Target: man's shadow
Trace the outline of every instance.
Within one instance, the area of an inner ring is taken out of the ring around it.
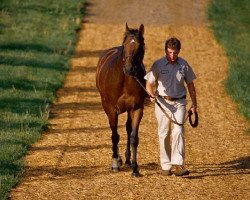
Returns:
[[[191,179],[199,179],[210,176],[224,176],[242,174],[242,175],[246,174],[250,174],[250,156],[245,156],[247,157],[241,157],[234,160],[218,164],[189,164],[195,167],[197,169],[192,170],[190,175],[187,177],[184,178]]]

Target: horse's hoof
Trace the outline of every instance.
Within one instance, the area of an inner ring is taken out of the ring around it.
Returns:
[[[138,172],[133,172],[132,175],[132,177],[142,177],[143,175]]]
[[[127,168],[131,168],[132,166],[130,161],[126,161],[125,164],[125,165]]]
[[[120,156],[117,161],[118,166],[121,167],[123,164],[123,162]]]
[[[125,164],[125,168],[131,168],[132,167],[131,164]]]
[[[122,165],[123,161],[122,163],[122,160],[120,156],[117,158],[113,158],[112,163],[112,170],[115,171],[119,171],[119,169]]]
[[[112,172],[117,173],[121,170],[118,168],[112,168]]]

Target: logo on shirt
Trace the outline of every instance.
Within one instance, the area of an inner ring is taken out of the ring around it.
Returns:
[[[169,70],[161,70],[161,74],[168,74],[169,72]]]
[[[184,68],[182,67],[180,67],[178,71],[179,71],[179,73],[183,78],[185,75]]]

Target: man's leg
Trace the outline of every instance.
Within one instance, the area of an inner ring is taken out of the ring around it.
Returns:
[[[184,127],[176,124],[174,124],[174,127],[172,131],[172,157],[171,161],[172,165],[184,165],[185,155],[185,148],[184,131]],[[174,120],[175,120],[180,123],[183,123],[185,117],[186,109],[185,105],[183,105],[178,103],[174,106],[176,107],[176,112],[172,114],[174,114]]]
[[[171,165],[171,154],[170,135],[170,123],[169,119],[168,119],[157,105],[156,104],[155,111],[156,116],[158,123],[158,134],[159,138],[160,154],[160,161],[162,169],[163,170],[170,170],[172,166]]]
[[[184,132],[184,128],[185,127],[174,124],[174,127],[172,133],[172,151],[171,156],[172,154],[171,164],[172,164],[174,168],[174,172],[173,173],[177,176],[181,176],[190,174],[189,173],[189,171],[184,167],[185,161],[185,145]],[[186,109],[185,105],[177,103],[175,106],[177,110],[176,111],[174,114],[174,118],[180,123],[183,123],[185,116]]]

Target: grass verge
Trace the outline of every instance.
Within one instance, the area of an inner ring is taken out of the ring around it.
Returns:
[[[212,24],[212,28],[218,41],[222,44],[224,48],[229,59],[229,71],[227,80],[225,81],[225,85],[228,92],[237,103],[239,103],[239,110],[249,121],[250,119],[250,54],[249,55],[250,49],[250,1],[248,0],[211,0],[208,11],[208,16]]]
[[[84,13],[84,6],[85,0],[45,0],[41,1],[31,0],[1,0],[0,5],[0,115],[0,199],[8,199],[8,193],[12,187],[18,183],[18,178],[22,173],[24,169],[24,163],[23,158],[32,143],[38,140],[43,130],[47,127],[49,111],[49,106],[55,99],[55,93],[58,88],[62,87],[64,78],[69,68],[69,61],[74,52],[76,40],[76,30],[79,29],[81,19]]]

